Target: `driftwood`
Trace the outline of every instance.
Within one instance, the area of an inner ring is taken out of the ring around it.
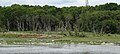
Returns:
[[[36,34],[32,35],[19,35],[18,38],[35,38],[42,39],[53,38],[58,39],[63,37],[64,36],[56,35],[51,35],[39,34]]]
[[[47,36],[43,34],[36,34],[32,35],[19,35],[18,38],[38,38],[43,39],[47,38]]]

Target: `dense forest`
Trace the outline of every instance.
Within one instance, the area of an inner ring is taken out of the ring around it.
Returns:
[[[1,32],[12,31],[40,31],[38,32],[53,31],[57,32],[60,31],[71,31],[84,32],[88,32],[105,33],[120,33],[120,5],[116,3],[105,3],[107,4],[92,6],[85,6],[75,7],[77,6],[65,7],[60,8],[53,6],[49,6],[47,5],[43,6],[35,5],[37,6],[25,5],[13,4],[13,5],[5,7],[0,6],[0,30]]]

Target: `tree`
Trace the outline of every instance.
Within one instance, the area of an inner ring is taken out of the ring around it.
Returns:
[[[104,33],[119,33],[120,31],[120,5],[119,5],[116,3],[106,3],[106,4],[94,6],[82,6],[78,7],[74,6],[68,7],[64,7],[60,8],[53,6],[46,5],[42,7],[43,6],[35,5],[36,6],[14,4],[10,6],[5,7],[1,7],[0,5],[0,28],[1,30],[16,31],[42,31],[40,32],[47,31],[57,31],[64,32],[62,31],[76,32],[76,34],[78,34],[77,32],[87,32]]]
[[[117,3],[105,3],[107,4],[96,6],[97,11],[98,10],[118,10],[119,8]]]

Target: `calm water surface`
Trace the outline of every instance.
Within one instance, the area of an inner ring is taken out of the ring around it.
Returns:
[[[101,45],[103,46],[97,45],[87,45],[75,44],[71,44],[61,45],[53,44],[51,45],[37,46],[22,45],[0,45],[0,54],[120,54],[120,46],[105,46]]]

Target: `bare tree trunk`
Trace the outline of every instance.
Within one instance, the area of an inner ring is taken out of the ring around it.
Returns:
[[[28,25],[31,31],[33,31],[32,26],[33,26],[32,23],[32,19],[29,19],[29,20],[28,24],[30,25]]]
[[[10,29],[10,23],[8,19],[7,20],[7,31],[11,30]]]
[[[24,22],[22,22],[22,31],[26,30],[25,29],[24,26]]]
[[[95,27],[96,26],[92,25],[92,29],[93,33],[96,33]]]
[[[37,31],[38,30],[39,22],[37,22],[34,30]]]
[[[34,29],[35,27],[35,20],[36,19],[32,18],[32,28],[34,32],[36,30]]]
[[[17,19],[17,30],[20,31],[20,24]]]
[[[105,33],[103,31],[103,27],[102,25],[100,32],[101,34]]]
[[[17,30],[20,31],[20,28],[18,20],[17,23]]]

